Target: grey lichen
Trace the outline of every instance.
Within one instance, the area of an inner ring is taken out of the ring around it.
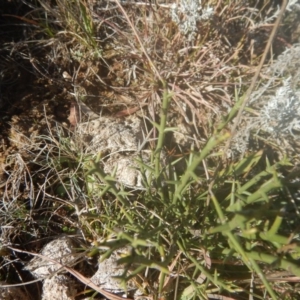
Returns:
[[[248,150],[250,137],[254,135],[262,135],[266,138],[276,142],[278,144],[285,145],[283,150],[293,149],[290,141],[300,140],[300,70],[299,66],[300,56],[300,44],[294,44],[293,46],[282,53],[272,65],[265,69],[264,73],[269,77],[268,81],[263,84],[252,94],[249,102],[250,106],[257,114],[255,115],[245,112],[238,132],[232,141],[230,157],[234,153],[238,153],[242,154]]]
[[[171,7],[171,12],[170,10],[172,20],[177,24],[182,34],[187,37],[188,41],[193,41],[197,33],[197,23],[200,21],[209,19],[213,15],[214,11],[212,7],[208,6],[207,8],[203,8],[202,5],[201,0],[182,0],[177,4],[173,3]]]

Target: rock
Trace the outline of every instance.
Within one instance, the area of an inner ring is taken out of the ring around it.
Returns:
[[[77,292],[75,288],[74,289],[75,283],[75,282],[68,277],[64,275],[56,275],[52,277],[44,280],[43,285],[43,287],[42,300],[75,300],[75,297]]]
[[[99,263],[97,272],[91,277],[91,281],[105,290],[114,293],[123,293],[128,292],[132,290],[136,290],[138,288],[132,283],[134,282],[129,282],[126,287],[126,292],[123,285],[121,287],[121,281],[113,277],[122,275],[124,271],[124,267],[120,266],[117,262],[121,257],[122,255],[126,255],[129,249],[123,248],[112,253],[109,258],[105,259],[104,261]]]
[[[52,260],[57,260],[60,264],[47,260],[37,256],[32,259],[25,269],[26,269],[32,273],[32,275],[38,278],[43,279],[43,283],[42,300],[74,300],[76,293],[75,285],[73,280],[67,276],[60,273],[65,273],[65,272],[59,264],[67,265],[73,261],[74,261],[75,257],[73,253],[74,244],[73,244],[72,240],[67,237],[63,237],[52,241],[45,246],[42,250],[40,254]],[[59,273],[55,272],[59,271]]]
[[[74,245],[71,239],[67,237],[62,237],[48,243],[42,250],[40,254],[52,260],[57,260],[61,264],[67,264],[71,262],[75,259],[75,256],[72,254],[73,252]],[[36,256],[28,264],[25,269],[31,272],[36,278],[40,278],[42,279],[57,271],[61,269],[61,265],[55,263],[49,260]]]
[[[75,257],[72,250],[75,246],[72,241],[72,240],[67,237],[63,237],[52,241],[43,248],[40,254],[49,258],[50,259],[44,259],[38,256],[34,257],[26,267],[34,276],[43,280],[42,296],[41,300],[74,300],[77,293],[76,287],[77,285],[75,280],[70,278],[62,267],[61,265],[68,265],[74,261]],[[122,285],[120,280],[114,277],[121,276],[124,272],[125,268],[117,263],[120,258],[128,253],[129,249],[127,248],[122,248],[112,253],[110,257],[99,263],[97,272],[89,279],[91,281],[102,289],[114,294],[125,294],[131,291],[135,299],[142,295],[134,281],[129,281],[125,287]],[[13,294],[12,290],[7,289],[3,291],[0,288],[0,295],[5,295],[0,299],[10,300],[14,299],[27,300],[26,297],[17,298],[17,294]],[[56,263],[49,260],[56,260],[61,264],[55,264]],[[14,298],[8,298],[11,294],[16,296],[11,296]]]
[[[150,150],[141,150],[144,141],[143,126],[142,120],[135,116],[132,115],[124,119],[122,118],[103,117],[83,123],[78,124],[75,134],[75,139],[82,140],[85,145],[84,153],[91,154],[96,157],[100,152],[102,158],[101,163],[105,173],[110,174],[116,169],[115,179],[121,183],[128,187],[140,189],[142,188],[142,177],[138,169],[139,167],[136,160],[141,157],[144,162],[149,162],[151,153]]]
[[[77,126],[77,132],[86,144],[86,151],[89,153],[96,153],[101,152],[105,153],[110,152],[110,153],[119,152],[133,152],[138,151],[139,144],[141,144],[143,140],[142,125],[142,121],[138,117],[130,116],[128,118],[124,119],[108,117],[102,117],[88,122],[82,123]]]

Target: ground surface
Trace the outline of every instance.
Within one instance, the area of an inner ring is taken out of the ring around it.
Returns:
[[[96,153],[90,150],[86,143],[97,140],[95,127],[89,134],[89,140],[76,139],[81,122],[102,116],[106,122],[98,128],[111,127],[119,130],[132,116],[140,118],[137,127],[142,127],[142,133],[136,128],[128,133],[144,137],[133,137],[134,152],[144,138],[147,150],[155,149],[159,133],[153,122],[160,124],[164,89],[158,77],[166,78],[172,99],[167,116],[167,126],[177,129],[167,133],[163,152],[171,163],[182,157],[192,160],[190,153],[204,148],[208,139],[213,135],[218,124],[249,86],[269,37],[273,22],[265,20],[277,10],[270,2],[250,1],[246,6],[229,3],[226,7],[219,1],[214,1],[214,18],[199,25],[195,45],[186,39],[169,15],[169,4],[163,3],[159,9],[151,11],[143,2],[134,6],[124,5],[138,33],[134,34],[128,22],[111,2],[105,6],[90,1],[94,25],[92,37],[98,37],[96,50],[90,37],[87,19],[81,23],[75,18],[84,16],[86,2],[82,0],[80,13],[67,6],[64,11],[63,1],[39,1],[45,5],[14,1],[0,2],[0,97],[0,175],[1,221],[4,225],[1,231],[1,243],[18,246],[28,252],[39,252],[46,243],[63,233],[81,237],[81,242],[76,244],[76,248],[89,247],[102,236],[121,236],[120,224],[130,232],[132,224],[123,223],[126,217],[114,216],[115,220],[108,220],[119,206],[122,199],[116,191],[102,197],[96,198],[85,181],[90,157],[103,158],[107,151],[101,142],[103,135],[99,135]],[[161,235],[172,253],[168,234],[186,223],[193,228],[179,232],[197,245],[202,241],[194,232],[201,232],[206,216],[215,215],[207,207],[213,202],[206,197],[207,187],[201,185],[215,176],[215,158],[223,155],[224,144],[195,171],[200,178],[194,188],[186,189],[191,196],[196,189],[196,198],[205,195],[201,201],[208,206],[200,209],[198,203],[193,209],[198,218],[188,217],[188,206],[174,209],[155,199],[147,208],[145,194],[130,193],[126,196],[134,205],[127,210],[136,212],[135,221],[140,226],[134,236],[145,234],[146,248],[151,230],[160,226],[168,231]],[[268,122],[262,123],[260,114],[268,100],[263,100],[250,106],[241,122],[235,143],[239,146],[247,139],[243,149],[232,144],[232,156],[227,155],[225,165],[257,151],[274,163],[288,152],[293,165],[299,163],[298,114],[294,126],[283,132],[284,139],[266,129],[258,139],[243,134],[252,130],[256,133]],[[298,189],[299,170],[293,166],[292,171],[283,170],[286,182],[292,182],[272,197],[277,200],[262,207],[272,215],[267,222],[261,214],[257,217],[259,225],[250,224],[258,231],[269,226],[282,208],[287,209],[288,218],[297,220],[295,205],[288,201],[285,192],[291,187],[290,197],[295,199],[294,191]],[[299,41],[300,16],[296,8],[286,18],[273,42],[273,60]],[[28,281],[34,278],[22,268],[31,259],[28,254],[13,253],[9,256],[4,251],[0,274],[1,280],[14,283]],[[109,159],[120,161],[120,157],[128,156],[128,145],[123,146],[127,149],[113,148],[118,153],[105,160],[102,166],[106,173],[112,172],[116,165],[108,165]],[[257,243],[258,248],[269,249],[271,254],[289,255],[289,250],[274,247],[278,241],[262,246],[265,240]],[[298,68],[290,68],[290,73],[281,76],[291,77],[293,91],[299,91]],[[259,78],[262,86],[275,74],[265,72],[272,62],[269,55]],[[159,222],[140,233],[141,227],[166,210],[166,222],[161,224],[162,217],[158,217]],[[225,203],[231,187],[223,185],[223,177],[216,194]],[[241,172],[241,185],[265,167],[265,161],[256,170]],[[266,93],[270,98],[278,86],[284,86],[278,75],[271,83]],[[291,223],[282,232],[292,238],[298,227],[297,222]],[[136,190],[135,181],[119,175],[117,170],[116,179]],[[191,241],[193,257],[204,257],[207,269],[211,258],[204,252],[196,252]],[[149,296],[158,288],[152,273],[152,285],[145,280]],[[184,174],[186,166],[183,161],[174,164],[179,175]],[[41,293],[39,283],[28,287],[28,293]],[[81,270],[86,277],[93,276],[86,263]],[[185,210],[188,220],[178,221],[184,213],[177,215],[179,210]],[[182,250],[167,268],[174,268]],[[247,277],[241,285],[247,291],[249,286]],[[138,210],[145,205],[147,218]],[[218,256],[211,260],[219,266],[221,260]],[[185,268],[185,256],[177,270]],[[282,194],[288,203],[280,206]],[[177,179],[171,178],[171,192]],[[155,185],[149,188],[151,194],[155,194]],[[297,242],[293,243],[287,246],[298,248]],[[207,228],[220,225],[219,220]],[[201,280],[198,269],[196,283]],[[163,188],[157,194],[167,194]],[[151,53],[150,61],[144,53]],[[266,268],[265,273],[270,276],[271,271]],[[107,133],[104,138],[111,143]],[[110,200],[114,205],[105,206]],[[137,254],[145,253],[137,248]],[[285,287],[288,295],[291,287]],[[142,44],[136,37],[142,37]],[[236,267],[235,261],[230,267]],[[166,280],[164,288],[168,290]]]

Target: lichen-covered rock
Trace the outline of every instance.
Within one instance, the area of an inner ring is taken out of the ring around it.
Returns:
[[[68,277],[64,275],[56,275],[52,277],[44,280],[43,285],[43,287],[42,300],[74,300],[76,295],[75,282]]]
[[[130,116],[125,119],[109,117],[101,117],[97,119],[82,123],[77,126],[77,132],[82,138],[86,145],[86,151],[89,153],[96,153],[100,152],[104,153],[125,152],[133,152],[138,151],[139,145],[143,142],[142,122],[137,116]]]
[[[40,278],[42,279],[52,274],[61,269],[61,264],[66,264],[66,265],[75,259],[75,257],[73,254],[74,245],[71,239],[67,237],[63,237],[52,241],[45,246],[42,250],[40,254],[50,259],[48,259],[37,256],[32,259],[26,267],[26,269],[32,273],[36,278]],[[57,260],[60,264],[55,263]]]
[[[75,246],[70,238],[66,237],[63,237],[52,241],[43,248],[40,254],[48,258],[47,260],[37,256],[33,258],[26,268],[29,271],[36,277],[41,279],[43,284],[41,300],[75,300],[78,284],[75,279],[71,278],[62,267],[62,265],[68,265],[73,262],[75,257],[72,250]],[[112,253],[110,257],[99,263],[97,272],[89,280],[104,290],[105,290],[114,294],[125,294],[129,292],[134,295],[134,299],[138,299],[141,293],[134,281],[129,281],[126,286],[126,287],[122,285],[120,280],[114,277],[120,276],[124,273],[125,267],[116,262],[123,256],[128,254],[129,248],[122,248]],[[18,298],[17,290],[8,289],[2,290],[0,286],[0,293],[1,299],[8,300],[18,299],[23,300],[28,300],[25,296]],[[59,264],[54,262],[55,261],[59,262]]]
[[[75,258],[73,254],[73,250],[75,246],[71,239],[67,237],[63,237],[52,241],[43,248],[40,254],[48,259],[37,256],[32,259],[26,267],[27,270],[31,272],[34,276],[43,280],[42,300],[74,300],[76,293],[75,285],[73,280],[67,276],[60,273],[65,273],[65,272],[61,265],[67,265],[72,262]],[[54,262],[56,261],[60,264]],[[59,271],[59,273],[55,272]]]
[[[95,156],[101,154],[101,161],[100,165],[106,174],[112,174],[115,170],[115,174],[114,178],[120,183],[128,187],[140,189],[142,188],[142,178],[137,161],[141,157],[143,162],[149,162],[151,153],[150,150],[144,150],[142,146],[144,141],[143,123],[141,119],[136,116],[132,115],[124,119],[108,117],[100,117],[97,119],[87,122],[78,124],[74,137],[84,142],[84,153]],[[96,189],[94,185],[91,189],[92,190]]]
[[[123,248],[117,251],[113,252],[110,257],[99,263],[97,272],[91,277],[91,281],[105,290],[114,293],[122,293],[137,289],[133,282],[128,282],[126,288],[125,292],[125,287],[121,285],[121,281],[114,277],[121,276],[124,272],[124,267],[120,266],[117,262],[121,257],[122,255],[126,255],[129,249]]]

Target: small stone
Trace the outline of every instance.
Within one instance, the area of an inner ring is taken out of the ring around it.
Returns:
[[[57,260],[61,264],[67,264],[74,260],[75,258],[72,250],[74,247],[72,240],[67,237],[63,237],[52,241],[45,246],[42,250],[40,254],[52,260]],[[55,263],[49,260],[36,256],[29,263],[25,268],[27,270],[31,272],[36,278],[40,278],[42,279],[53,273],[61,269],[61,265]]]

